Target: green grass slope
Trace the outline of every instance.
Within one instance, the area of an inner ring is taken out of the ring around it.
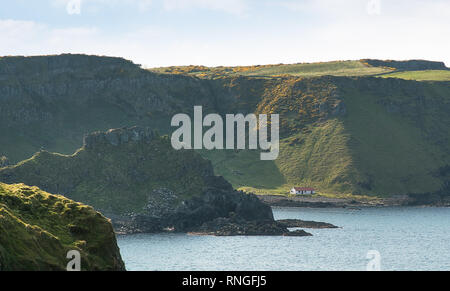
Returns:
[[[268,77],[286,75],[308,77],[312,77],[329,75],[336,76],[359,76],[376,75],[385,73],[389,73],[395,70],[395,68],[372,66],[362,61],[333,61],[331,62],[309,63],[287,64],[266,65],[233,67],[216,67],[194,66],[183,66],[177,67],[155,68],[150,70],[154,72],[169,74],[181,74],[194,76],[202,78],[218,78],[226,76],[245,76]]]
[[[436,191],[448,180],[441,174],[449,163],[450,147],[449,105],[450,87],[448,81],[418,81],[401,79],[428,79],[445,80],[446,68],[443,63],[417,60],[409,61],[391,61],[369,60],[305,64],[210,68],[199,66],[160,68],[146,71],[122,59],[72,55],[29,58],[4,58],[0,64],[0,91],[2,95],[0,102],[0,156],[7,156],[10,165],[27,158],[40,149],[69,154],[82,146],[80,137],[87,132],[138,125],[151,127],[170,135],[170,118],[177,113],[192,113],[194,105],[202,105],[205,113],[275,113],[280,114],[281,148],[280,156],[276,161],[260,162],[258,151],[201,151],[202,155],[211,160],[216,174],[222,175],[236,187],[245,187],[260,191],[284,193],[292,186],[315,186],[320,192],[387,195]],[[52,155],[48,162],[61,158],[63,164],[70,159],[81,159],[86,154],[83,150],[77,157]],[[77,169],[75,183],[83,194],[83,177]],[[123,161],[111,158],[109,162],[127,165]],[[124,199],[123,204],[128,209],[136,208]],[[99,178],[113,180],[119,177],[105,175]],[[127,186],[132,189],[140,183],[133,183]],[[103,167],[108,170],[109,165],[105,160]],[[131,195],[136,192],[119,189]],[[141,199],[145,199],[143,194],[134,194]],[[46,162],[44,153],[39,158]],[[156,156],[155,161],[165,163]],[[132,162],[127,168],[132,172]],[[32,183],[41,182],[36,177]],[[91,201],[101,205],[102,201]],[[176,187],[184,187],[182,182]]]
[[[71,250],[78,250],[81,255],[81,270],[125,270],[124,264],[121,258],[114,233],[110,222],[104,217],[90,207],[73,201],[61,196],[49,194],[36,187],[30,187],[23,184],[6,185],[0,182],[0,271],[49,271],[54,270],[65,271],[68,261],[67,252]]]
[[[360,76],[380,74],[392,71],[388,68],[374,67],[364,64],[359,61],[336,61],[334,62],[312,63],[284,65],[278,65],[254,70],[242,73],[243,75],[252,76],[262,76],[287,75],[307,77],[322,76],[328,75],[337,76]]]
[[[382,196],[386,195],[433,192],[444,187],[448,179],[438,173],[450,164],[449,129],[450,119],[447,113],[450,105],[450,87],[448,83],[425,83],[405,81],[395,79],[363,78],[327,78],[305,79],[291,78],[283,80],[276,86],[270,88],[258,106],[258,113],[280,113],[282,122],[280,128],[282,136],[280,155],[276,161],[272,162],[259,161],[259,155],[247,151],[229,152],[225,155],[216,156],[212,153],[206,154],[214,163],[216,173],[223,175],[236,187],[254,191],[260,193],[285,193],[293,186],[313,186],[323,193],[357,194]]]
[[[445,181],[434,174],[439,168],[450,163],[448,147],[439,145],[440,138],[449,132],[448,128],[437,136],[433,136],[428,127],[450,121],[443,108],[439,110],[432,110],[420,104],[410,104],[420,113],[412,115],[405,113],[401,114],[400,111],[408,105],[402,103],[396,107],[386,103],[384,93],[375,91],[371,94],[364,94],[359,90],[346,89],[344,98],[349,114],[343,118],[344,125],[351,138],[348,145],[352,153],[356,172],[363,176],[363,180],[355,181],[360,191],[379,195],[385,193],[397,194],[416,193],[425,193],[431,191],[437,191],[443,187]],[[394,91],[388,102],[409,102],[416,96]],[[429,95],[434,97],[428,102],[439,101],[444,105],[448,104],[445,95]],[[438,118],[442,120],[427,124],[425,119]]]
[[[426,81],[450,81],[450,70],[423,70],[421,71],[408,71],[396,72],[382,75],[381,77],[386,78],[398,78],[407,80]]]

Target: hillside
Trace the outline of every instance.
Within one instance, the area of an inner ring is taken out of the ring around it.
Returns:
[[[215,67],[191,66],[171,67],[150,69],[154,72],[172,74],[181,74],[190,75],[202,78],[218,78],[226,76],[246,76],[269,77],[286,75],[308,77],[314,77],[327,75],[340,76],[361,76],[388,73],[393,72],[394,68],[372,66],[366,63],[359,61],[333,61],[335,62],[312,63],[285,64],[253,66],[233,67]]]
[[[288,76],[308,77],[331,76],[383,76],[392,74],[393,78],[395,73],[407,71],[439,71],[448,71],[444,63],[421,60],[415,60],[403,61],[363,59],[354,61],[337,61],[313,63],[281,64],[249,66],[225,67],[186,66],[154,68],[149,70],[153,72],[168,74],[188,75],[203,78],[219,78],[235,76],[273,77]]]
[[[272,163],[259,161],[256,153],[245,152],[221,154],[207,153],[208,158],[212,159],[217,173],[222,174],[236,186],[272,190],[286,193],[290,185],[308,185],[316,187],[324,192],[380,195],[393,194],[422,193],[438,190],[444,186],[448,178],[439,174],[441,168],[445,168],[450,162],[448,137],[450,136],[448,109],[449,105],[450,87],[448,83],[436,84],[404,81],[395,79],[322,77],[317,79],[288,79],[279,81],[272,91],[266,92],[265,98],[258,104],[257,113],[280,113],[282,122],[280,131],[282,135],[280,157]]]
[[[31,158],[16,165],[0,169],[0,181],[12,183],[21,181],[30,185],[34,185],[51,192],[60,193],[69,198],[92,206],[112,219],[114,224],[119,231],[132,232],[151,232],[160,231],[165,228],[173,228],[177,231],[185,231],[217,218],[238,217],[244,220],[273,220],[271,209],[252,195],[247,195],[233,190],[230,184],[220,177],[215,176],[211,164],[194,151],[175,151],[166,137],[161,137],[147,128],[132,127],[93,133],[85,137],[84,146],[72,155],[63,155],[41,151]]]
[[[78,250],[81,254],[81,270],[88,270],[115,271],[126,270],[121,258],[114,233],[110,222],[104,217],[90,207],[73,201],[61,196],[49,194],[35,187],[30,187],[23,184],[7,185],[0,182],[0,271],[15,271],[19,270],[34,271],[65,271],[69,261],[66,257],[69,250]]]
[[[450,70],[421,70],[419,71],[405,71],[395,72],[387,74],[382,75],[383,78],[398,78],[407,80],[426,81],[450,81]]]
[[[150,126],[164,134],[170,132],[170,118],[179,112],[192,113],[193,105],[203,105],[205,113],[280,113],[281,146],[280,157],[275,161],[260,161],[258,151],[199,151],[211,161],[216,175],[222,175],[236,187],[248,189],[263,193],[284,193],[294,185],[315,186],[321,193],[356,194],[384,196],[399,194],[435,192],[444,187],[448,181],[447,167],[450,163],[449,135],[450,83],[446,81],[417,81],[395,78],[395,74],[441,74],[448,71],[442,63],[422,61],[385,61],[369,60],[308,64],[225,68],[187,67],[160,68],[148,72],[122,59],[75,55],[3,58],[0,62],[0,133],[0,156],[7,156],[10,165],[27,158],[40,149],[71,155],[81,145],[81,137],[88,132],[135,125]],[[44,159],[51,154],[42,153],[24,164],[32,164],[33,159]]]

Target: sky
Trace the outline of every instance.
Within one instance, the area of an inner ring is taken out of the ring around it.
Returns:
[[[0,56],[13,55],[42,55],[68,53],[79,53],[122,57],[147,67],[186,65],[226,66],[349,60],[368,58],[403,60],[408,59],[424,59],[444,62],[450,67],[450,0],[137,0],[0,0]]]

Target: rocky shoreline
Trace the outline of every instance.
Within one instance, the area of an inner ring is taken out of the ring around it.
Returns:
[[[319,229],[329,229],[340,228],[330,223],[311,221],[306,221],[295,219],[285,219],[283,220],[277,220],[277,223],[282,225],[288,228],[300,228]]]
[[[231,236],[312,236],[312,234],[297,228],[313,229],[333,229],[340,228],[330,223],[311,221],[307,221],[296,219],[274,220],[256,220],[248,221],[236,216],[229,218],[221,217],[213,220],[205,222],[201,225],[197,227],[193,227],[189,230],[181,231],[174,228],[156,228],[143,230],[139,228],[125,227],[123,223],[116,220],[113,223],[117,235],[126,235],[140,233],[186,233],[190,235]],[[289,228],[296,228],[292,230]]]
[[[218,213],[221,203],[208,205],[212,201],[220,202],[213,190],[207,197],[183,210],[175,218],[177,222],[188,220],[187,224],[177,224],[173,227],[169,227],[174,220],[167,217],[164,221],[145,215],[136,215],[116,217],[111,217],[116,234],[122,235],[140,233],[186,233],[190,235],[235,236],[313,236],[303,229],[335,229],[339,227],[329,223],[294,219],[273,220],[270,208],[275,207],[327,208],[343,208],[356,210],[367,207],[400,207],[425,205],[432,206],[448,207],[450,204],[442,200],[432,200],[437,203],[430,203],[429,199],[418,200],[408,195],[398,196],[387,198],[365,199],[346,199],[330,198],[319,196],[296,196],[292,197],[269,195],[249,195],[247,199],[241,200],[243,196],[237,195],[238,199],[234,200],[234,209],[224,215]],[[214,213],[208,220],[204,216],[198,217],[194,213],[205,213],[205,207]],[[237,214],[233,211],[243,208],[239,204],[244,201],[248,212],[239,210]],[[261,210],[260,205],[266,206]],[[245,213],[250,216],[245,218]]]
[[[231,219],[219,218],[204,224],[196,230],[187,233],[193,235],[202,235],[225,236],[312,236],[312,234],[302,231],[289,231],[288,227],[282,223],[273,220],[251,221],[246,221]]]
[[[288,207],[311,208],[339,208],[356,209],[368,207],[388,207],[425,206],[450,207],[450,197],[437,197],[430,195],[422,194],[424,195],[399,195],[388,198],[358,199],[340,198],[331,198],[319,196],[296,196],[292,197],[277,195],[256,195],[260,200],[271,207]]]

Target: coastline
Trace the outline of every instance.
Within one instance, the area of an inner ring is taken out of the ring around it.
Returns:
[[[420,206],[443,207],[450,207],[450,200],[439,200],[429,199],[419,200],[408,195],[400,195],[387,198],[376,198],[372,199],[362,198],[357,199],[349,198],[331,198],[317,195],[309,196],[293,196],[271,195],[256,195],[260,200],[271,207],[291,207],[314,208],[342,208],[355,209],[369,207],[397,207]]]

